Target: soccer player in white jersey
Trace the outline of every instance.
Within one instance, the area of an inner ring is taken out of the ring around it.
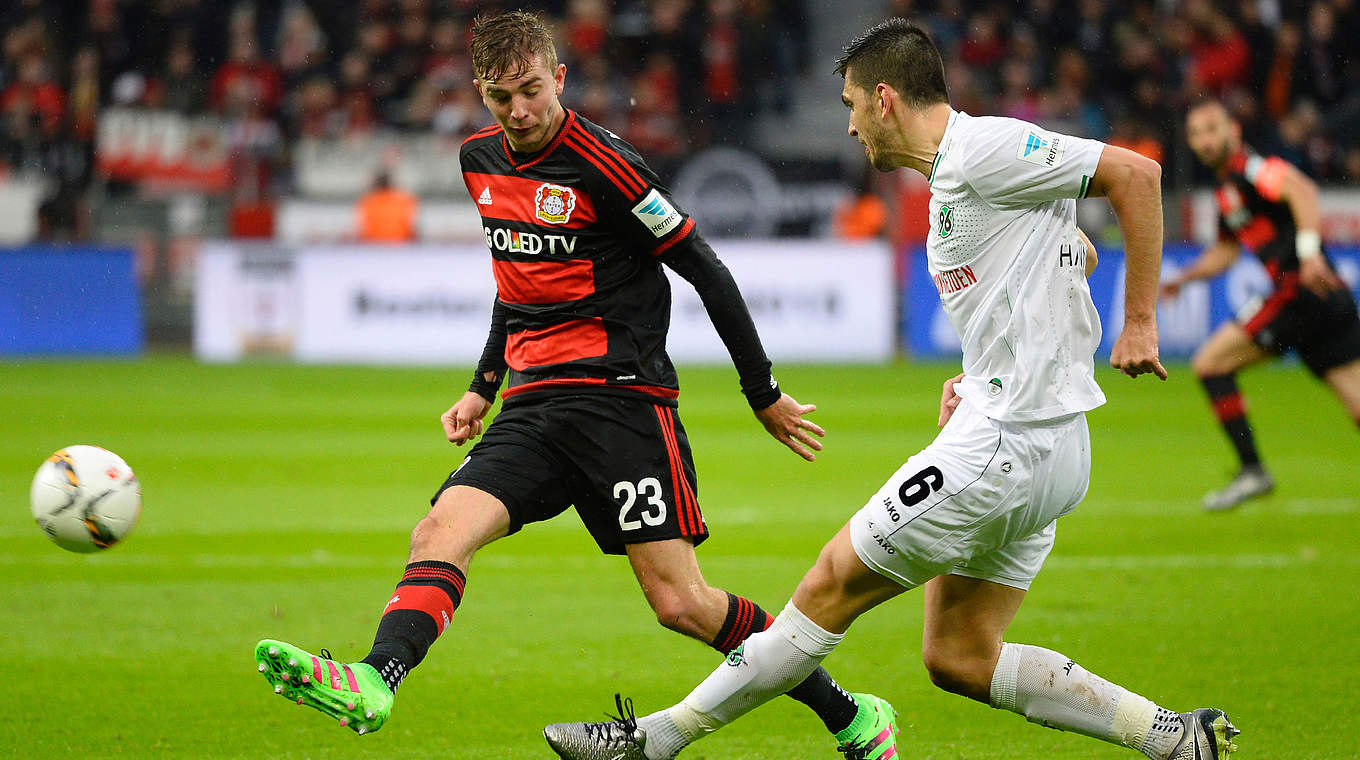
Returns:
[[[1128,150],[1058,133],[1015,119],[970,116],[950,108],[940,54],[923,30],[899,18],[873,27],[850,44],[838,64],[851,135],[861,142],[871,163],[883,172],[906,166],[927,175],[932,191],[928,264],[948,316],[963,340],[963,375],[945,382],[940,418],[943,431],[925,450],[907,460],[829,542],[770,629],[751,637],[683,701],[668,709],[635,720],[630,711],[612,723],[556,724],[544,732],[561,757],[577,760],[675,757],[686,745],[783,692],[819,665],[861,613],[921,585],[925,608],[922,656],[933,682],[944,689],[1022,715],[1033,722],[1134,748],[1154,760],[1219,760],[1235,749],[1231,740],[1238,732],[1221,710],[1205,708],[1179,714],[1089,672],[1065,655],[1036,646],[1003,642],[1003,636],[1054,542],[1055,520],[1075,507],[1086,494],[1091,463],[1085,413],[1106,401],[1094,378],[1093,354],[1100,341],[1100,326],[1085,277],[1085,244],[1075,225],[1076,198],[1106,196],[1123,231],[1127,267],[1124,328],[1112,349],[1111,365],[1128,375],[1167,375],[1158,358],[1155,316],[1162,236],[1159,165]],[[889,742],[870,741],[861,748],[864,759],[887,760],[895,751]]]

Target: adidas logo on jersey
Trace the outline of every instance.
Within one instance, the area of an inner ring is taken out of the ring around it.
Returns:
[[[486,186],[476,201],[480,205],[492,205],[493,202],[489,186]]]

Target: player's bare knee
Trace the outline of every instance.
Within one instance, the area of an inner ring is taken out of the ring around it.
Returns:
[[[412,560],[432,559],[466,565],[476,550],[493,538],[484,534],[483,521],[476,519],[475,515],[464,513],[448,496],[443,496],[414,527],[411,534],[410,555]]]
[[[950,693],[963,694],[966,690],[966,681],[956,664],[941,660],[933,660],[925,657],[925,664],[931,682],[937,687]]]
[[[986,694],[990,689],[992,664],[979,658],[961,655],[943,648],[923,648],[922,659],[932,683],[940,689],[952,693],[979,699],[979,694]]]
[[[809,569],[800,583],[794,598],[804,597],[809,598],[826,598],[839,592],[842,585],[838,579],[831,559],[825,548],[814,565]]]
[[[946,640],[927,640],[923,644],[922,659],[933,684],[945,691],[985,701],[990,691],[990,686],[997,658],[988,654],[988,648],[972,641]]]
[[[1190,363],[1190,367],[1193,373],[1201,380],[1221,374],[1225,374],[1209,356],[1204,351],[1197,351],[1192,357]]]
[[[456,542],[452,526],[436,516],[435,511],[432,511],[419,521],[412,530],[410,543],[412,556],[429,556],[436,557],[448,555],[454,550]]]
[[[928,640],[923,646],[921,654],[922,661],[933,684],[947,691],[954,691],[949,687],[959,679],[956,670],[957,663],[945,647],[933,645]]]
[[[667,590],[657,593],[649,594],[648,598],[659,624],[668,629],[694,638],[705,639],[705,632],[703,608],[693,596],[676,593]]]
[[[822,598],[844,597],[852,594],[850,586],[853,585],[856,566],[860,561],[855,557],[849,543],[848,535],[843,532],[823,546],[816,562],[805,576],[799,588]]]

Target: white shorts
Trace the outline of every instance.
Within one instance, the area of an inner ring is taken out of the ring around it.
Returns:
[[[1011,423],[990,419],[964,400],[936,439],[923,451],[911,457],[850,521],[850,536],[856,553],[870,568],[911,588],[942,574],[954,574],[1028,590],[1054,544],[1055,520],[1073,509],[1085,495],[1089,484],[1090,458],[1089,433],[1084,413],[1036,423]]]

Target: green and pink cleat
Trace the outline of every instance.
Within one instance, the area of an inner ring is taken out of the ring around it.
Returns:
[[[885,700],[871,694],[856,693],[851,695],[858,705],[859,710],[851,725],[835,735],[839,743],[837,749],[848,760],[892,760],[897,754],[896,741],[897,729],[895,709]]]
[[[340,726],[347,727],[360,735],[378,730],[390,716],[394,695],[374,668],[364,663],[341,663],[330,659],[329,653],[322,649],[320,657],[287,643],[266,639],[257,644],[255,655],[259,671],[274,688],[274,692],[300,705],[308,705],[338,720]]]

